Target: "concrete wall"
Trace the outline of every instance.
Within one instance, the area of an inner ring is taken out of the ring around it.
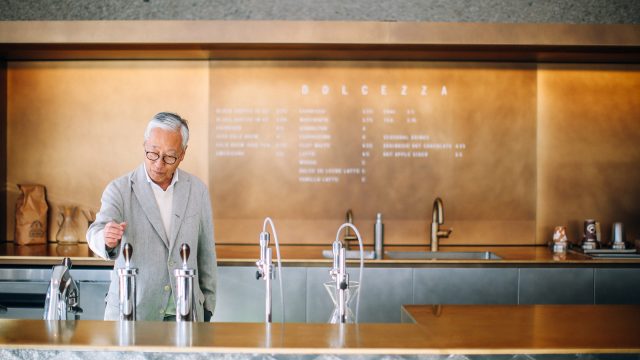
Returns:
[[[278,0],[274,1],[254,0],[225,1],[221,0],[61,0],[54,1],[39,0],[2,0],[0,4],[0,20],[145,20],[150,19],[213,20],[340,20],[363,21],[396,21],[530,23],[611,24],[640,24],[640,1],[634,0],[417,0],[354,0],[350,1],[332,0],[321,1],[307,0]]]

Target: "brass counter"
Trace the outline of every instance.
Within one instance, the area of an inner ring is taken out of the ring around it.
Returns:
[[[394,324],[349,324],[345,325],[289,323],[285,324],[239,323],[187,323],[82,321],[0,320],[0,349],[61,349],[87,351],[93,350],[173,352],[194,352],[268,354],[487,354],[581,354],[640,353],[640,306],[614,305],[531,305],[527,306],[461,305],[410,305],[403,308],[407,319],[412,319],[416,323]]]
[[[451,251],[491,251],[501,256],[502,260],[407,260],[399,259],[365,260],[365,264],[383,267],[388,266],[407,266],[412,264],[433,265],[478,264],[511,266],[515,264],[532,265],[608,265],[613,264],[640,265],[640,258],[632,259],[593,259],[580,253],[569,251],[564,257],[560,258],[554,255],[549,248],[542,246],[441,246],[440,250],[444,252]],[[70,257],[74,265],[87,266],[109,267],[113,266],[113,261],[107,261],[95,256],[86,243],[75,245],[60,245],[53,243],[42,245],[24,245],[20,246],[5,242],[0,244],[0,265],[24,265],[47,266],[59,264],[64,257]],[[307,266],[316,264],[322,266],[332,260],[322,257],[322,250],[330,250],[330,244],[325,246],[317,245],[281,245],[282,260],[285,265],[296,266]],[[259,256],[259,245],[236,245],[216,244],[217,262],[222,265],[252,265]],[[429,251],[429,246],[387,246],[384,251]],[[369,245],[365,250],[372,250]]]

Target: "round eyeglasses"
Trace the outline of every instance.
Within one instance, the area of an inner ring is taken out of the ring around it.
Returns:
[[[162,158],[163,162],[168,165],[171,165],[177,162],[178,157],[169,155],[163,155]],[[158,160],[160,158],[160,154],[155,152],[147,151],[145,151],[147,159],[154,161]]]

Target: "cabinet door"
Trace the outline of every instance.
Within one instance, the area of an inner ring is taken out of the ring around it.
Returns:
[[[218,271],[216,301],[216,307],[214,312],[213,321],[228,322],[265,322],[265,296],[266,290],[265,281],[256,279],[257,267],[233,266],[219,266]],[[306,270],[301,268],[282,267],[286,322],[305,322],[306,285]],[[276,279],[272,279],[272,322],[278,322],[282,320],[280,289],[278,277],[276,269]]]
[[[519,304],[594,304],[594,272],[592,268],[522,268],[520,273]]]
[[[640,269],[595,269],[595,300],[596,304],[640,304]]]
[[[408,268],[370,268],[364,267],[360,299],[358,319],[359,323],[371,323],[400,322],[401,310],[402,305],[412,303],[412,289],[411,285],[412,269]],[[325,288],[324,283],[332,282],[328,267],[307,268],[307,322],[325,323],[329,321],[334,308],[329,292]],[[349,282],[357,282],[359,278],[359,268],[348,267]],[[356,309],[356,298],[348,304],[355,317]]]
[[[423,268],[414,270],[414,295],[413,304],[517,304],[518,269],[500,268]]]
[[[79,316],[79,319],[86,320],[104,320],[104,312],[106,304],[105,302],[105,298],[109,288],[110,282],[87,282],[83,281],[79,282],[80,296],[80,306],[83,311]]]
[[[44,313],[44,301],[49,283],[42,281],[0,281],[0,305],[6,306],[6,311],[0,311],[0,318],[25,319],[43,319]]]

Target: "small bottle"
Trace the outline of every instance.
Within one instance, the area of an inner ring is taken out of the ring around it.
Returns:
[[[375,258],[379,260],[383,258],[383,249],[384,229],[384,225],[382,222],[382,213],[377,213],[375,222],[374,227],[374,244]]]

